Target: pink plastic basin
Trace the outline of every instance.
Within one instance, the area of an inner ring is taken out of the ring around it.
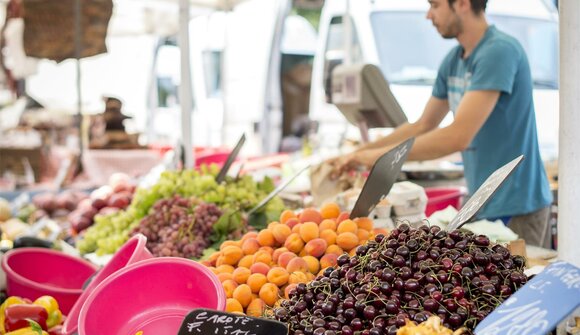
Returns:
[[[2,261],[2,267],[7,277],[7,292],[9,296],[15,295],[33,300],[43,295],[53,296],[58,302],[62,313],[67,315],[83,291],[82,287],[85,281],[96,272],[97,267],[82,259],[70,256],[58,251],[42,248],[21,248],[12,250],[6,253]]]
[[[428,200],[427,206],[425,212],[426,216],[430,216],[434,212],[445,209],[449,206],[451,206],[457,209],[460,209],[462,199],[466,192],[464,188],[426,188],[425,190]]]
[[[78,327],[78,321],[81,308],[89,296],[98,285],[108,277],[117,271],[136,262],[152,258],[153,256],[146,247],[147,238],[141,234],[137,234],[131,238],[116,252],[111,260],[97,273],[83,292],[72,308],[63,326],[63,333],[69,335],[77,331]]]
[[[81,309],[79,320],[79,335],[113,334],[118,335],[134,335],[141,330],[144,334],[173,335],[177,333],[184,318],[190,311],[196,308],[225,309],[226,297],[224,290],[218,278],[206,267],[196,262],[181,258],[167,257],[163,258],[154,258],[138,262],[116,272],[103,281],[90,295]]]

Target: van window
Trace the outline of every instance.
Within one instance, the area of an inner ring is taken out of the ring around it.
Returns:
[[[222,51],[216,50],[207,50],[203,52],[204,73],[204,77],[207,95],[208,98],[217,98],[221,97],[222,91]]]
[[[522,45],[526,52],[529,61],[535,88],[558,89],[559,61],[559,56],[558,23],[544,20],[528,18],[520,18],[505,16],[492,16],[489,17],[490,23],[495,24],[497,28],[516,38]]]
[[[440,63],[451,48],[458,44],[455,39],[444,40],[426,17],[424,12],[410,11],[390,12],[376,12],[371,15],[371,22],[375,37],[381,69],[386,77],[391,83],[421,85],[432,85],[435,80]],[[535,88],[558,88],[558,27],[556,22],[545,21],[531,18],[524,18],[490,15],[489,22],[496,25],[499,29],[516,38],[523,45],[529,60]]]
[[[342,64],[344,59],[344,55],[345,33],[342,16],[332,17],[330,24],[324,56],[324,84],[326,99],[327,102],[331,102],[331,80],[330,80],[332,71],[336,66]],[[351,18],[352,36],[352,46],[351,55],[353,63],[359,63],[363,61],[361,48],[356,27],[353,20]]]

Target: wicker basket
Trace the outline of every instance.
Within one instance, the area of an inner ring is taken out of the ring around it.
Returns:
[[[33,57],[51,59],[59,62],[69,58],[75,58],[75,1],[80,1],[82,6],[81,29],[81,58],[88,57],[107,52],[105,41],[109,22],[112,14],[113,6],[112,0],[23,0],[23,13],[25,25],[24,34],[24,47],[26,55]]]

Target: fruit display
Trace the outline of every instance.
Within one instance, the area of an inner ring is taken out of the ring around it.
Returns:
[[[200,170],[167,171],[163,173],[157,183],[149,188],[138,188],[133,196],[133,200],[126,210],[122,210],[115,213],[96,217],[95,224],[85,231],[77,243],[77,247],[82,254],[94,252],[100,255],[114,253],[129,237],[142,218],[149,214],[150,210],[158,200],[172,198],[175,194],[186,198],[193,197],[207,203],[212,203],[219,207],[228,220],[232,226],[238,226],[242,220],[242,215],[254,207],[274,189],[274,185],[268,177],[262,182],[255,182],[250,175],[237,178],[228,178],[219,185],[214,178],[220,170],[217,166],[213,165],[209,167],[203,165]],[[276,196],[265,206],[256,212],[248,221],[250,225],[258,227],[278,217],[283,208],[283,202]]]
[[[74,211],[69,214],[68,219],[70,223],[73,234],[77,234],[93,225],[95,216],[100,215],[104,216],[116,213],[116,212],[127,208],[131,202],[136,187],[131,182],[128,176],[124,174],[117,173],[112,175],[108,184],[100,187],[92,192],[89,197],[80,201]]]
[[[332,203],[323,206],[319,211],[309,207],[298,214],[286,209],[281,215],[279,221],[271,222],[266,229],[256,232],[248,232],[238,241],[226,241],[222,243],[219,251],[212,254],[203,263],[216,273],[226,291],[228,312],[245,313],[252,316],[261,316],[267,307],[273,307],[281,297],[288,297],[288,293],[299,284],[309,282],[325,269],[336,265],[339,256],[349,252],[353,253],[356,247],[365,243],[371,236],[373,228],[372,220],[365,218],[350,220],[347,213],[341,213],[338,205]]]
[[[74,211],[79,203],[88,197],[87,193],[80,191],[66,190],[60,193],[46,192],[35,195],[32,199],[32,203],[37,212],[32,215],[36,219],[46,216],[53,217],[65,217],[72,211]]]
[[[61,325],[63,318],[57,301],[52,296],[42,296],[33,301],[14,296],[7,298],[0,307],[0,334],[13,335],[42,334],[49,335],[61,335]]]
[[[150,214],[144,217],[133,231],[131,236],[140,233],[147,237],[147,247],[154,256],[167,256],[191,258],[198,258],[211,243],[211,236],[213,232],[213,226],[221,216],[222,212],[215,204],[205,203],[192,198],[184,198],[177,195],[172,198],[158,200],[153,207]]]
[[[382,334],[393,335],[410,320],[419,323],[425,322],[431,316],[439,316],[445,327],[455,330],[463,327],[472,332],[477,324],[527,281],[524,273],[525,259],[520,256],[512,256],[506,248],[500,245],[491,245],[488,237],[458,230],[449,232],[443,231],[438,227],[423,226],[417,229],[410,228],[407,224],[403,224],[386,236],[380,234],[364,246],[359,247],[354,256],[342,255],[337,260],[337,267],[329,267],[311,283],[298,285],[273,313],[277,320],[288,323],[290,334],[323,334],[327,330],[346,335],[353,334]]]

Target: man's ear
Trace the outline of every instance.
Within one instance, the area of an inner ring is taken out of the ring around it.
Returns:
[[[458,13],[466,13],[471,12],[471,4],[470,0],[456,0],[453,4],[454,10]]]

